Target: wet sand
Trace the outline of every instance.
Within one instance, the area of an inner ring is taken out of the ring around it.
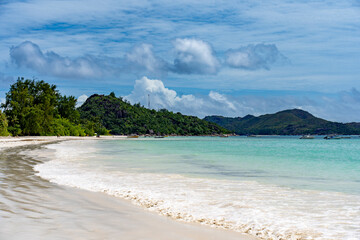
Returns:
[[[12,137],[1,137],[0,135],[0,150],[6,149],[9,148],[21,146],[25,146],[40,145],[46,143],[51,143],[60,141],[71,140],[88,140],[92,141],[97,140],[102,140],[106,139],[109,140],[114,140],[125,139],[128,137],[124,136],[101,136],[100,138],[94,137],[86,137],[64,136],[59,137],[53,136],[44,136]]]
[[[232,231],[212,228],[198,224],[192,224],[180,222],[146,211],[140,207],[132,205],[129,201],[109,196],[105,194],[92,192],[61,186],[51,183],[36,176],[33,168],[34,164],[48,160],[42,156],[34,157],[34,152],[41,152],[43,156],[47,155],[46,151],[52,151],[37,144],[18,147],[0,148],[0,239],[12,240],[23,239],[147,239],[161,240],[174,239],[184,240],[189,239],[255,239],[252,237]],[[59,140],[53,137],[49,142]]]

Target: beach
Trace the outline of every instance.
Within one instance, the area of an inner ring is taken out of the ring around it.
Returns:
[[[318,137],[309,142],[290,136],[271,136],[255,138],[239,137],[196,137],[132,138],[107,136],[109,137],[68,137],[9,138],[1,140],[0,193],[0,214],[5,223],[0,226],[0,239],[112,239],[160,239],[229,239],[354,240],[360,238],[360,181],[358,173],[360,169],[360,138],[352,138],[330,141]]]
[[[34,168],[35,165],[48,161],[54,150],[45,147],[46,144],[55,143],[67,140],[71,140],[72,145],[77,145],[77,140],[86,141],[97,141],[106,138],[46,137],[25,137],[21,138],[0,138],[0,221],[0,239],[12,240],[20,239],[158,239],[255,239],[255,238],[232,231],[204,226],[198,224],[176,221],[168,217],[161,216],[153,212],[145,211],[142,207],[134,205],[129,201],[102,193],[88,191],[52,183],[36,175]],[[108,136],[107,140],[114,138]]]

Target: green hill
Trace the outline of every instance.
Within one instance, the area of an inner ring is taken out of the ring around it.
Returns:
[[[208,116],[203,119],[205,120],[217,124],[229,130],[241,135],[255,134],[260,135],[292,135],[315,134],[319,135],[335,133],[340,134],[360,134],[360,124],[356,123],[350,123],[346,124],[328,121],[314,116],[311,114],[305,111],[297,109],[287,110],[278,112],[274,114],[268,114],[257,117],[250,115],[248,115],[242,118],[240,117],[233,118],[218,116]]]
[[[229,131],[213,123],[205,121],[193,116],[187,116],[180,113],[174,113],[164,109],[158,111],[148,109],[138,104],[133,105],[121,98],[117,98],[112,92],[110,95],[99,95],[95,94],[89,97],[83,105],[78,109],[81,119],[86,119],[91,121],[98,122],[103,126],[109,130],[111,134],[119,135],[122,134],[155,134],[168,135],[172,134],[181,135],[204,135],[228,133]]]

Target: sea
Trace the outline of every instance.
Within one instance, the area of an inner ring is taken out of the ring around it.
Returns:
[[[54,158],[34,166],[37,175],[53,183],[111,195],[115,197],[126,199],[150,211],[181,221],[197,223],[231,230],[249,234],[262,239],[316,239],[327,240],[360,239],[360,136],[353,136],[349,139],[324,140],[321,136],[314,139],[299,139],[299,136],[279,136],[245,137],[180,137],[150,138],[92,141],[68,141],[46,146],[56,152]]]

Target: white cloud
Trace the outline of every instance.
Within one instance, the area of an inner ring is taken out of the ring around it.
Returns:
[[[98,22],[102,22],[108,18],[115,19],[118,15],[124,11],[137,10],[135,9],[148,6],[148,2],[140,0],[135,1],[120,2],[116,0],[103,0],[100,5],[98,0],[69,0],[55,1],[39,0],[19,1],[13,0],[6,4],[0,5],[3,11],[0,15],[0,28],[6,30],[0,34],[4,34],[16,30],[21,30],[27,27],[37,27],[51,23],[56,22],[75,24],[85,24],[91,21],[95,24]]]
[[[15,63],[19,67],[25,67],[37,71],[38,73],[60,77],[69,78],[99,77],[103,75],[105,66],[101,66],[101,60],[89,55],[72,59],[65,57],[63,57],[54,52],[48,51],[50,52],[43,53],[38,45],[35,44],[30,41],[25,41],[19,45],[10,49],[10,54],[11,58]]]
[[[76,107],[79,107],[87,100],[88,96],[84,94],[82,95],[77,98],[77,102]]]
[[[148,107],[148,96],[150,93],[150,104],[152,109],[160,109],[165,108],[174,112],[180,112],[184,114],[202,117],[209,115],[217,115],[221,114],[229,116],[229,114],[233,115],[238,113],[240,108],[247,109],[247,108],[236,102],[232,102],[225,96],[219,93],[212,91],[208,95],[196,96],[191,94],[179,96],[176,91],[166,88],[161,80],[153,80],[143,76],[142,78],[136,81],[133,90],[130,95],[124,97],[132,103],[140,103],[144,106]]]
[[[142,44],[133,48],[133,50],[125,55],[126,60],[128,64],[129,68],[133,69],[131,70],[140,71],[138,70],[144,71],[144,70],[151,73],[160,73],[166,70],[166,62],[159,58],[155,57],[155,56],[152,50],[153,46],[149,44]]]
[[[10,48],[10,56],[12,61],[19,67],[27,68],[35,71],[40,74],[64,78],[98,78],[106,76],[114,77],[120,73],[140,75],[150,74],[159,77],[165,76],[169,71],[179,74],[216,74],[220,69],[221,65],[219,61],[215,56],[213,51],[210,45],[202,40],[201,39],[177,39],[174,43],[176,56],[173,65],[160,58],[155,56],[152,45],[148,44],[141,44],[136,46],[123,57],[111,57],[87,55],[71,58],[62,56],[52,51],[43,52],[38,45],[30,41],[23,42],[17,46]],[[267,68],[270,64],[285,58],[280,54],[275,45],[269,45],[259,44],[257,45],[252,45],[236,50],[228,50],[227,61],[227,65],[237,68],[255,69],[262,68]]]
[[[211,90],[208,95],[198,95],[196,96],[191,94],[179,96],[176,91],[165,87],[161,80],[152,80],[146,77],[143,77],[135,82],[134,88],[131,94],[124,97],[132,103],[140,103],[146,107],[148,103],[148,93],[150,96],[151,108],[156,109],[165,108],[174,112],[180,112],[184,114],[202,117],[210,115],[221,115],[231,117],[242,117],[249,114],[258,116],[259,115],[278,112],[283,110],[296,108],[308,111],[314,115],[328,120],[344,122],[353,121],[360,121],[360,92],[355,89],[348,91],[339,92],[338,94],[324,94],[318,93],[312,96],[298,95],[276,95],[272,96],[266,95],[252,95],[232,96],[219,93]]]
[[[124,98],[128,100],[132,103],[140,103],[144,106],[148,107],[148,95],[150,95],[150,104],[152,109],[160,109],[165,108],[174,112],[180,112],[184,114],[202,117],[209,115],[239,116],[243,116],[247,114],[258,114],[267,113],[266,111],[272,111],[283,110],[283,106],[287,104],[291,106],[295,105],[291,101],[284,99],[274,99],[270,101],[267,99],[255,97],[248,97],[236,98],[224,95],[214,91],[210,91],[208,95],[204,95],[196,96],[191,94],[179,96],[176,91],[165,87],[163,82],[160,80],[153,80],[143,76],[141,79],[135,81],[134,89],[132,90],[131,94]]]
[[[226,98],[227,97],[217,92],[211,91],[210,90],[209,97],[215,101],[220,102],[218,103],[222,103],[230,109],[234,111],[236,111],[236,109],[235,105]]]
[[[213,51],[210,45],[202,40],[184,38],[186,39],[176,39],[174,43],[175,48],[177,56],[174,62],[174,72],[188,74],[216,74],[220,65],[218,60],[215,56]]]
[[[12,45],[16,45],[25,39],[36,43],[44,49],[53,51],[60,55],[74,58],[88,54],[96,56],[100,54],[114,57],[123,56],[132,46],[145,42],[153,45],[155,55],[168,52],[171,40],[189,36],[209,42],[219,54],[218,59],[228,49],[236,49],[240,46],[258,42],[275,43],[279,49],[294,61],[294,67],[282,69],[280,77],[272,72],[265,75],[260,79],[255,72],[248,72],[246,78],[238,71],[233,75],[226,75],[222,68],[222,82],[232,86],[241,82],[248,88],[264,89],[269,82],[275,87],[274,80],[286,86],[282,89],[295,89],[293,83],[307,87],[330,91],[341,88],[360,87],[356,78],[359,74],[358,62],[359,50],[358,46],[359,38],[357,31],[360,18],[359,9],[353,0],[337,1],[284,1],[280,0],[268,1],[220,1],[182,1],[178,2],[166,1],[151,1],[141,0],[127,1],[105,0],[100,2],[93,0],[69,0],[57,1],[35,0],[12,0],[10,1],[1,1],[0,22],[1,35],[0,60],[8,61],[8,48]],[[303,78],[303,73],[311,76],[304,85],[303,79],[289,83],[288,79],[294,77]],[[120,79],[128,85],[129,76],[114,74],[111,79]],[[249,64],[240,64],[236,60],[234,66],[246,68]],[[159,55],[173,64],[173,60],[167,55]],[[317,81],[312,76],[322,76],[322,82]],[[193,81],[192,87],[199,87],[198,82]],[[217,82],[209,88],[217,88]],[[235,72],[236,68],[224,70]],[[344,77],[349,78],[348,82],[344,83]],[[13,74],[9,70],[6,74]],[[212,85],[211,81],[205,85]],[[277,84],[276,89],[280,88]]]
[[[176,92],[173,90],[166,88],[161,80],[151,80],[146,77],[142,77],[142,78],[136,81],[133,90],[131,94],[125,97],[127,99],[132,103],[136,103],[140,102],[142,105],[147,106],[148,104],[149,96],[150,94],[150,102],[151,108],[156,109],[160,109],[165,108],[174,111],[182,111],[191,108],[199,109],[202,104],[202,100],[197,99],[192,95],[188,95],[178,96]]]
[[[275,44],[260,44],[252,45],[252,44],[235,50],[231,49],[227,52],[226,62],[230,67],[250,70],[263,69],[269,70],[271,65],[277,62],[284,62],[288,61],[286,57],[281,54],[278,50]]]

